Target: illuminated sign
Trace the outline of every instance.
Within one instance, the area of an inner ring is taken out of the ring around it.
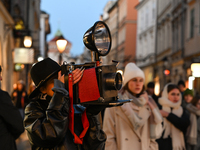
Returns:
[[[27,64],[33,64],[34,62],[34,49],[32,48],[15,48],[14,51],[14,63]]]

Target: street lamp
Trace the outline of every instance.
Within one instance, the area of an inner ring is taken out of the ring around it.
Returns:
[[[32,37],[27,35],[28,36],[24,36],[24,45],[26,48],[30,48],[32,45]],[[26,86],[28,89],[28,72],[29,68],[28,64],[26,64]]]
[[[32,45],[32,37],[30,36],[25,36],[24,39],[24,45],[26,48],[30,48]]]
[[[43,60],[44,58],[41,56],[40,55],[37,59],[38,62]]]
[[[59,64],[63,63],[62,62],[62,54],[65,49],[67,44],[67,40],[62,36],[64,35],[62,35],[58,37],[56,41],[56,43],[59,53],[60,53],[59,58]]]
[[[197,62],[193,63],[192,62],[191,67],[192,75],[195,77],[200,77],[200,63],[195,63]]]

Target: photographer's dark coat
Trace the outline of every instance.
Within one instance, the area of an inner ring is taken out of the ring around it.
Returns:
[[[54,84],[53,92],[54,90],[54,95],[52,98],[48,97],[41,97],[41,96],[36,99],[32,100],[27,106],[25,110],[25,117],[24,122],[25,128],[28,132],[28,136],[33,150],[73,150],[100,150],[104,149],[105,139],[106,141],[106,136],[104,132],[100,129],[100,125],[95,116],[87,114],[88,119],[90,124],[90,126],[85,136],[83,141],[83,145],[74,144],[72,135],[68,128],[69,119],[68,121],[69,113],[69,103],[68,92],[64,88],[64,84],[59,81],[55,79]],[[79,132],[78,130],[82,130],[81,123],[76,115],[75,120],[75,129],[79,129],[75,131],[75,132]]]
[[[10,96],[7,92],[3,91],[0,88],[0,150],[16,150],[16,145],[15,141],[20,135],[24,131],[23,122],[22,118],[19,111],[18,110],[13,104]]]

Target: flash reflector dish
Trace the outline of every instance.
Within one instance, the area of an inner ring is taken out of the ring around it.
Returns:
[[[111,44],[111,37],[109,29],[107,25],[102,21],[97,21],[91,28],[87,30],[83,37],[83,41],[86,47],[91,50],[96,52],[100,55],[98,56],[105,56],[110,52]]]

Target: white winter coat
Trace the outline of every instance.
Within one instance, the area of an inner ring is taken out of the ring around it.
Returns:
[[[133,128],[133,126],[128,118],[123,111],[120,105],[117,107],[107,108],[105,111],[103,125],[103,129],[107,136],[105,150],[158,150],[158,146],[154,139],[150,139],[150,120],[148,117],[148,119],[144,124],[144,125],[135,131]],[[143,107],[139,107],[135,105],[134,109],[136,109],[133,111],[137,112],[140,117],[144,117],[144,116],[152,113],[151,109],[150,109],[149,105],[144,105]],[[161,133],[162,131],[162,127],[161,122],[159,124],[155,124],[161,129],[159,132]]]

